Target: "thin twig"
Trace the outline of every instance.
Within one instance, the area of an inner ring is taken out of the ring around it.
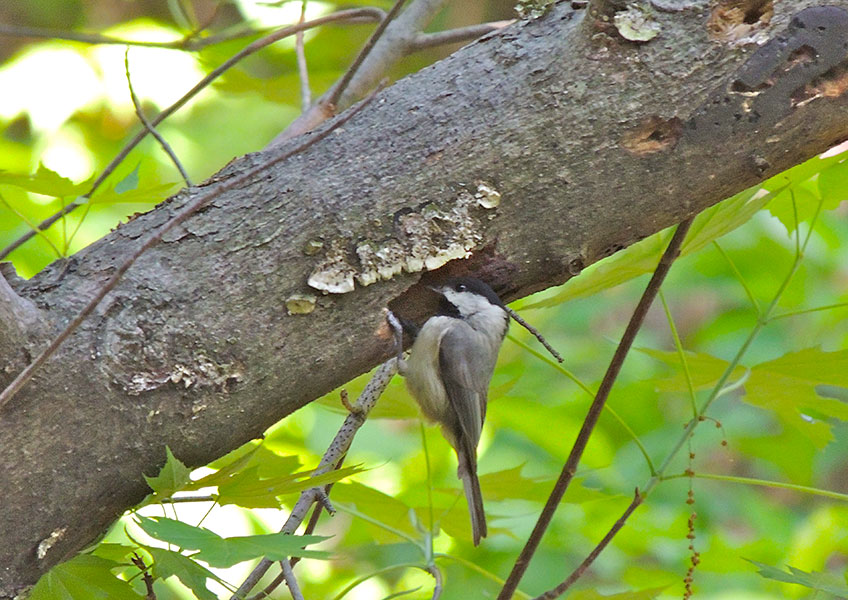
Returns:
[[[305,113],[299,116],[269,143],[266,148],[272,148],[292,138],[311,130],[340,110],[345,108],[369,92],[399,60],[409,52],[409,43],[432,19],[448,0],[412,0],[402,13],[389,24],[389,15],[382,21],[386,24],[385,31],[365,58],[362,52],[343,77],[347,82],[340,80],[336,83]],[[356,67],[361,56],[362,64]]]
[[[408,46],[408,51],[416,51],[438,46],[450,44],[461,43],[474,40],[493,31],[497,31],[515,22],[514,20],[499,21],[472,25],[468,26],[444,31],[429,33],[420,33],[413,38]]]
[[[241,27],[237,29],[202,37],[198,36],[215,19],[211,18],[208,23],[198,30],[191,32],[181,39],[164,42],[124,39],[97,33],[77,32],[62,30],[0,24],[0,36],[24,38],[65,40],[94,45],[119,45],[178,50],[196,52],[211,46],[243,38],[268,34],[272,29],[265,28],[259,29]],[[376,7],[364,7],[371,14],[358,16],[351,20],[360,21],[380,21],[385,15],[384,11]],[[216,5],[215,12],[217,13],[220,5]]]
[[[432,595],[432,600],[438,600],[441,596],[443,589],[443,580],[441,572],[439,568],[433,563],[428,566],[426,570],[433,576],[434,580],[434,587]]]
[[[396,2],[360,50],[357,56],[342,77],[332,89],[330,93],[322,103],[334,110],[338,103],[339,99],[346,89],[349,83],[384,32],[388,26],[398,13],[406,0],[396,0]]]
[[[125,53],[125,73],[131,98],[136,114],[146,129],[159,143],[179,171],[187,186],[193,187],[193,183],[179,159],[165,139],[159,133],[149,121],[144,114],[139,99],[135,93],[131,79],[129,60],[129,47],[127,47]]]
[[[187,219],[206,204],[226,191],[244,186],[265,170],[303,151],[325,138],[369,104],[380,88],[364,101],[346,113],[324,130],[309,138],[291,150],[268,160],[237,177],[220,183],[208,192],[200,194],[182,208],[157,231],[148,237],[117,269],[109,280],[104,284],[76,317],[53,340],[0,394],[0,409],[30,380],[36,370],[48,359],[118,283],[124,274],[144,252],[159,242],[166,233]]]
[[[559,504],[576,472],[577,467],[593,430],[599,418],[613,384],[619,373],[625,358],[663,281],[675,259],[679,256],[681,244],[692,223],[692,217],[679,224],[654,273],[636,307],[601,383],[562,471],[545,505],[529,538],[516,561],[506,582],[498,596],[498,600],[509,600],[512,596],[529,564]]]
[[[554,588],[534,598],[534,600],[552,600],[563,594],[591,565],[623,526],[634,511],[642,503],[643,497],[637,488],[632,501],[625,511],[603,538],[577,568],[561,583]]]
[[[379,16],[384,13],[378,9],[362,8],[344,10],[299,24],[284,27],[250,44],[211,72],[179,99],[151,120],[151,126],[156,126],[187,103],[191,99],[227,70],[246,57],[277,41],[301,31],[335,21],[350,20],[370,16]],[[90,189],[82,198],[89,199],[106,179],[128,155],[150,132],[144,128],[126,144],[95,181]],[[44,231],[65,215],[76,209],[81,203],[73,202],[38,225],[38,231]],[[0,252],[0,261],[37,234],[34,230],[26,233]]]
[[[306,112],[311,107],[311,94],[308,69],[305,53],[304,42],[304,32],[301,31],[296,34],[296,39],[295,47],[300,87],[301,108],[302,112]],[[299,22],[301,25],[305,20],[307,0],[302,0]]]
[[[358,429],[363,425],[368,414],[394,375],[397,371],[397,361],[393,358],[379,366],[355,403],[358,410],[348,415],[313,473],[317,475],[330,471],[348,451]],[[299,527],[311,506],[317,499],[320,488],[311,488],[302,492],[280,532],[291,534]],[[240,600],[254,587],[265,574],[274,562],[266,558],[258,564],[232,596],[230,600]]]
[[[282,573],[293,600],[305,600],[297,582],[297,580],[292,570],[292,568],[288,560],[281,561]]]
[[[539,331],[522,318],[517,312],[509,307],[505,307],[506,310],[511,317],[531,333],[551,354],[559,363],[565,362],[560,354],[549,344]]]
[[[140,556],[136,553],[134,553],[130,560],[134,566],[136,566],[141,572],[142,579],[145,585],[147,593],[144,600],[157,600],[156,594],[153,588],[154,581],[152,576],[150,575],[148,567]]]

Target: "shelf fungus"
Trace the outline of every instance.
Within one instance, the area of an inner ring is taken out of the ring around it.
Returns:
[[[381,231],[383,239],[375,240],[363,235],[357,243],[345,237],[325,243],[326,252],[307,279],[308,286],[328,294],[342,294],[354,291],[356,283],[365,287],[381,280],[388,280],[403,272],[411,273],[434,270],[455,259],[466,258],[484,240],[482,215],[495,216],[493,210],[501,204],[501,193],[491,184],[478,180],[474,194],[464,190],[458,193],[453,203],[445,208],[431,202],[423,204],[416,210],[403,210],[390,219],[381,219],[380,222],[393,223],[391,231]]]

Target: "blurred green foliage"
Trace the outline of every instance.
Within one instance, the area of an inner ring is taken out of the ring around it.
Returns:
[[[635,487],[651,489],[648,498],[569,596],[578,600],[678,598],[692,557],[687,521],[697,512],[692,543],[701,558],[693,577],[698,599],[712,600],[844,597],[848,546],[848,262],[846,210],[848,163],[844,154],[812,160],[703,213],[663,288],[668,315],[657,301],[627,361],[573,483],[521,585],[521,597],[531,597],[557,584],[587,555],[629,503]],[[564,369],[535,351],[536,341],[516,326],[501,352],[479,454],[481,481],[492,533],[478,549],[471,546],[467,511],[455,473],[455,457],[436,429],[420,423],[417,409],[398,380],[393,382],[356,438],[345,469],[317,480],[310,475],[346,413],[335,392],[295,413],[257,440],[192,475],[169,450],[161,474],[147,479],[153,493],[143,507],[120,520],[95,549],[55,568],[38,583],[33,599],[140,598],[145,592],[133,552],[151,567],[158,599],[223,597],[244,578],[256,556],[296,553],[274,537],[300,489],[341,479],[330,493],[338,514],[322,518],[316,531],[322,538],[296,539],[325,554],[300,562],[295,571],[308,598],[431,597],[433,582],[426,568],[433,561],[444,574],[444,599],[494,598],[530,530],[565,459],[617,341],[670,233],[662,232],[599,263],[565,285],[514,304],[565,357]],[[139,126],[126,94],[120,102],[105,84],[108,67],[89,46],[72,42],[33,41],[5,55],[0,82],[34,49],[70,50],[102,77],[104,87],[54,121],[25,108],[0,113],[0,248],[81,195]],[[279,44],[240,64],[159,128],[197,182],[212,174],[236,155],[259,149],[298,114],[298,84],[292,45]],[[174,190],[180,175],[152,138],[134,149],[92,199],[11,255],[18,272],[29,278],[52,260],[77,252],[136,211],[148,210]],[[373,25],[329,26],[308,35],[306,48],[313,94],[319,94],[341,75]],[[114,21],[179,38],[186,14],[135,15],[129,6]],[[253,40],[254,36],[211,46],[193,56],[198,79]],[[135,83],[148,115],[165,108],[161,92]],[[503,2],[478,2],[470,12],[481,18],[505,18]],[[160,503],[177,492],[213,494],[215,502]],[[447,49],[412,56],[396,76],[432,61]],[[462,24],[468,16],[454,8],[437,19],[443,29]],[[690,438],[682,437],[696,407],[711,404]],[[34,2],[28,24],[53,25]],[[344,386],[354,398],[368,379],[364,376]],[[132,64],[153,60],[143,48],[132,49]],[[52,97],[61,115],[64,89],[56,88]],[[195,2],[198,13],[215,4]],[[283,587],[271,597],[288,597]]]

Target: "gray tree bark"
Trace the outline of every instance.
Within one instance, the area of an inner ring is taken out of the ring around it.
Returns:
[[[451,262],[443,269],[481,273],[508,300],[567,280],[587,265],[820,152],[848,137],[848,0],[786,0],[773,2],[654,0],[641,15],[613,2],[596,2],[587,12],[561,2],[543,17],[510,26],[395,84],[333,135],[242,188],[219,197],[140,259],[98,309],[0,414],[0,598],[12,598],[54,564],[73,555],[148,491],[141,474],[155,474],[164,461],[166,443],[187,463],[201,465],[261,433],[270,424],[380,362],[391,349],[380,309],[395,298],[399,309],[414,315],[421,271],[468,254],[469,260]],[[241,157],[199,188],[186,190],[64,262],[54,264],[31,280],[0,287],[1,386],[77,311],[140,240],[196,194],[292,146],[295,140],[265,153]],[[335,291],[356,290],[323,295],[307,282]]]

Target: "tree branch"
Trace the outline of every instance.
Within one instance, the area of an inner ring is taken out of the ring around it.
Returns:
[[[12,399],[32,377],[36,370],[50,358],[62,344],[94,310],[111,290],[116,286],[126,272],[144,252],[160,242],[165,235],[175,227],[183,222],[211,201],[227,191],[243,185],[271,167],[301,152],[330,135],[333,131],[345,123],[373,99],[373,95],[357,107],[349,111],[319,134],[309,138],[290,151],[269,159],[249,171],[218,185],[212,190],[196,197],[173,216],[157,231],[152,234],[131,254],[123,261],[108,281],[99,288],[92,298],[79,313],[53,340],[0,394],[0,409]]]
[[[615,352],[572,448],[571,452],[526,544],[518,558],[498,597],[499,600],[508,600],[512,597],[538,546],[559,504],[576,472],[579,462],[629,350],[659,289],[675,259],[679,256],[681,245],[692,223],[691,218],[679,224],[651,279],[637,305]]]
[[[129,47],[127,47],[125,53],[125,73],[132,103],[134,107],[136,114],[145,128],[157,141],[169,157],[180,173],[187,186],[191,187],[193,184],[187,172],[173,150],[167,142],[158,132],[146,117],[143,112],[140,102],[133,88],[130,72],[129,59]]]
[[[618,532],[623,527],[630,516],[642,502],[643,498],[637,489],[630,504],[622,515],[616,522],[602,539],[578,567],[561,583],[554,588],[534,598],[534,600],[552,600],[563,594],[587,570]]]
[[[343,110],[376,86],[392,66],[399,62],[410,49],[410,45],[418,34],[435,16],[448,0],[413,0],[407,8],[397,18],[393,17],[406,0],[397,0],[392,10],[358,55],[353,64],[336,84],[306,113],[297,118],[281,133],[268,144],[267,148],[273,148],[292,138],[309,131],[334,114],[338,110]]]
[[[378,9],[365,8],[344,10],[306,22],[282,28],[250,44],[212,71],[179,99],[147,123],[152,129],[185,105],[188,101],[205,88],[221,75],[243,59],[273,43],[302,31],[328,23],[378,15],[383,13]],[[149,127],[145,127],[128,142],[97,178],[90,189],[82,198],[90,198],[115,169],[128,155],[150,132]],[[37,231],[29,231],[0,252],[0,261],[11,253],[38,233],[47,229],[64,216],[76,209],[81,203],[72,202],[38,225]]]
[[[745,53],[698,30],[710,19],[708,2],[684,13],[655,13],[663,34],[639,46],[598,31],[567,3],[558,3],[540,19],[520,22],[398,82],[320,144],[216,198],[151,248],[19,395],[0,412],[0,489],[15,490],[15,501],[0,505],[0,598],[14,597],[52,566],[85,546],[126,509],[150,491],[139,474],[159,469],[165,443],[190,466],[202,465],[256,436],[273,423],[384,360],[392,346],[381,311],[391,300],[403,314],[414,315],[420,285],[450,272],[482,275],[507,301],[561,282],[602,258],[848,138],[848,94],[819,93],[847,64],[848,0],[799,0],[775,5],[775,14],[761,32],[772,40]],[[17,294],[35,303],[48,323],[66,325],[148,235],[190,202],[268,160],[279,151],[239,157],[208,182],[181,193],[62,262],[51,265],[30,280],[9,281]],[[500,205],[486,209],[473,197],[479,181],[500,192]],[[817,59],[798,64],[793,51],[810,47]],[[0,345],[0,365],[22,349]],[[351,292],[324,294],[307,284],[315,284]],[[55,541],[41,559],[34,552],[47,539]],[[45,335],[31,340],[38,350],[52,339]]]
[[[410,40],[406,48],[407,52],[423,50],[428,48],[451,44],[460,43],[471,41],[489,33],[496,31],[514,23],[514,19],[487,23],[477,24],[455,29],[431,33],[419,33]]]

